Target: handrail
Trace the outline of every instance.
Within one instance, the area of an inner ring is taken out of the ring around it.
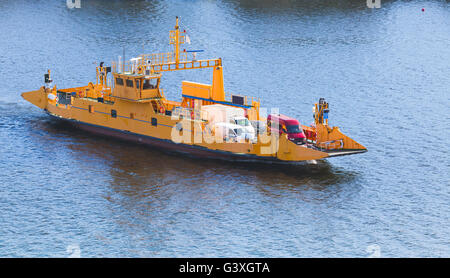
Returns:
[[[244,99],[244,105],[249,106],[253,106],[253,102],[261,103],[260,102],[260,98],[252,96],[241,95],[233,93],[225,92],[225,101],[233,102],[232,101],[233,96],[237,96],[245,98]]]
[[[140,64],[143,65],[160,65],[164,64],[175,63],[175,54],[172,52],[168,52],[164,53],[160,53],[146,54],[142,54],[138,57],[141,57],[142,59]],[[182,52],[181,54],[180,52],[180,62],[183,61],[187,61],[187,54],[186,52]]]
[[[138,69],[141,67],[143,74],[147,75],[155,72],[159,72],[181,70],[195,69],[208,68],[216,67],[221,65],[221,60],[219,59],[194,60],[188,61],[181,61],[178,63],[176,63],[170,59],[173,59],[163,55],[155,58],[154,62],[146,63],[146,59],[141,57],[135,64],[130,61],[126,61],[119,64],[118,62],[114,61],[112,63],[112,73],[129,73],[134,74],[138,73]]]

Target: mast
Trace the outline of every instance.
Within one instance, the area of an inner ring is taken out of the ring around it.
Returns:
[[[180,58],[180,47],[179,24],[179,19],[177,15],[176,17],[175,34],[175,62],[177,65],[177,69],[178,67],[179,62]]]
[[[176,22],[175,29],[170,31],[170,44],[174,44],[174,54],[173,52],[175,63],[175,68],[177,69],[179,68],[180,58],[180,45],[184,43],[185,43],[185,36],[181,35],[180,32],[179,23],[179,19],[177,15],[176,20]]]

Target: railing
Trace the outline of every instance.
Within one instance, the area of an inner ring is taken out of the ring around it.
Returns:
[[[160,65],[164,64],[175,63],[175,54],[172,52],[169,52],[165,53],[144,54],[138,56],[142,58],[141,63],[141,65]],[[180,55],[180,62],[183,61],[187,61],[187,53],[185,52],[181,52]]]
[[[243,103],[241,104],[248,106],[252,106],[253,102],[257,102],[260,103],[260,99],[256,97],[251,96],[247,96],[235,94],[225,92],[225,101],[234,103],[233,102],[233,96],[238,97],[243,99]]]
[[[172,116],[175,117],[181,118],[192,119],[193,116],[194,118],[195,119],[200,120],[201,118],[201,111],[197,109],[181,107],[175,107],[172,112]]]
[[[216,67],[221,65],[221,59],[193,60],[187,61],[187,53],[181,53],[180,62],[176,63],[172,52],[168,52],[170,53],[144,54],[131,60],[123,62],[121,61],[112,61],[112,73],[129,73],[134,74],[138,73],[149,75],[154,72],[158,72],[179,70],[196,69]],[[138,72],[140,68],[142,72]]]
[[[113,61],[112,64],[112,72],[115,73],[124,73],[131,72],[133,71],[132,66],[133,66],[131,62],[129,61],[124,61],[126,62],[121,61],[117,62]]]

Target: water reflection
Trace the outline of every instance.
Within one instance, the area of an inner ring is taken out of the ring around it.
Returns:
[[[316,190],[325,190],[330,186],[350,182],[357,177],[357,173],[337,168],[327,161],[319,161],[318,165],[302,164],[280,164],[235,162],[212,160],[206,160],[158,150],[150,147],[104,137],[78,130],[65,122],[48,118],[35,128],[45,130],[49,137],[61,139],[61,135],[70,141],[68,148],[75,152],[79,152],[79,158],[91,157],[99,161],[107,167],[112,179],[111,185],[118,190],[123,190],[124,195],[143,190],[149,191],[156,190],[155,185],[159,187],[173,183],[203,185],[210,184],[212,179],[216,183],[243,183],[256,185],[264,191],[263,188],[270,187],[279,191],[296,191],[300,188]]]

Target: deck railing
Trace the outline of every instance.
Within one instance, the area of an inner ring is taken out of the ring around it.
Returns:
[[[166,64],[175,63],[175,54],[172,52],[169,52],[165,53],[144,54],[138,56],[142,58],[142,61],[141,59],[143,65],[159,65]],[[185,52],[181,52],[180,55],[180,62],[185,61],[187,61],[187,53]]]
[[[252,106],[254,101],[260,103],[260,99],[256,97],[250,96],[241,95],[232,93],[225,92],[225,101],[234,103],[233,100],[233,96],[235,97],[242,98],[242,104],[248,106]],[[235,104],[239,104],[241,103],[237,103]]]

